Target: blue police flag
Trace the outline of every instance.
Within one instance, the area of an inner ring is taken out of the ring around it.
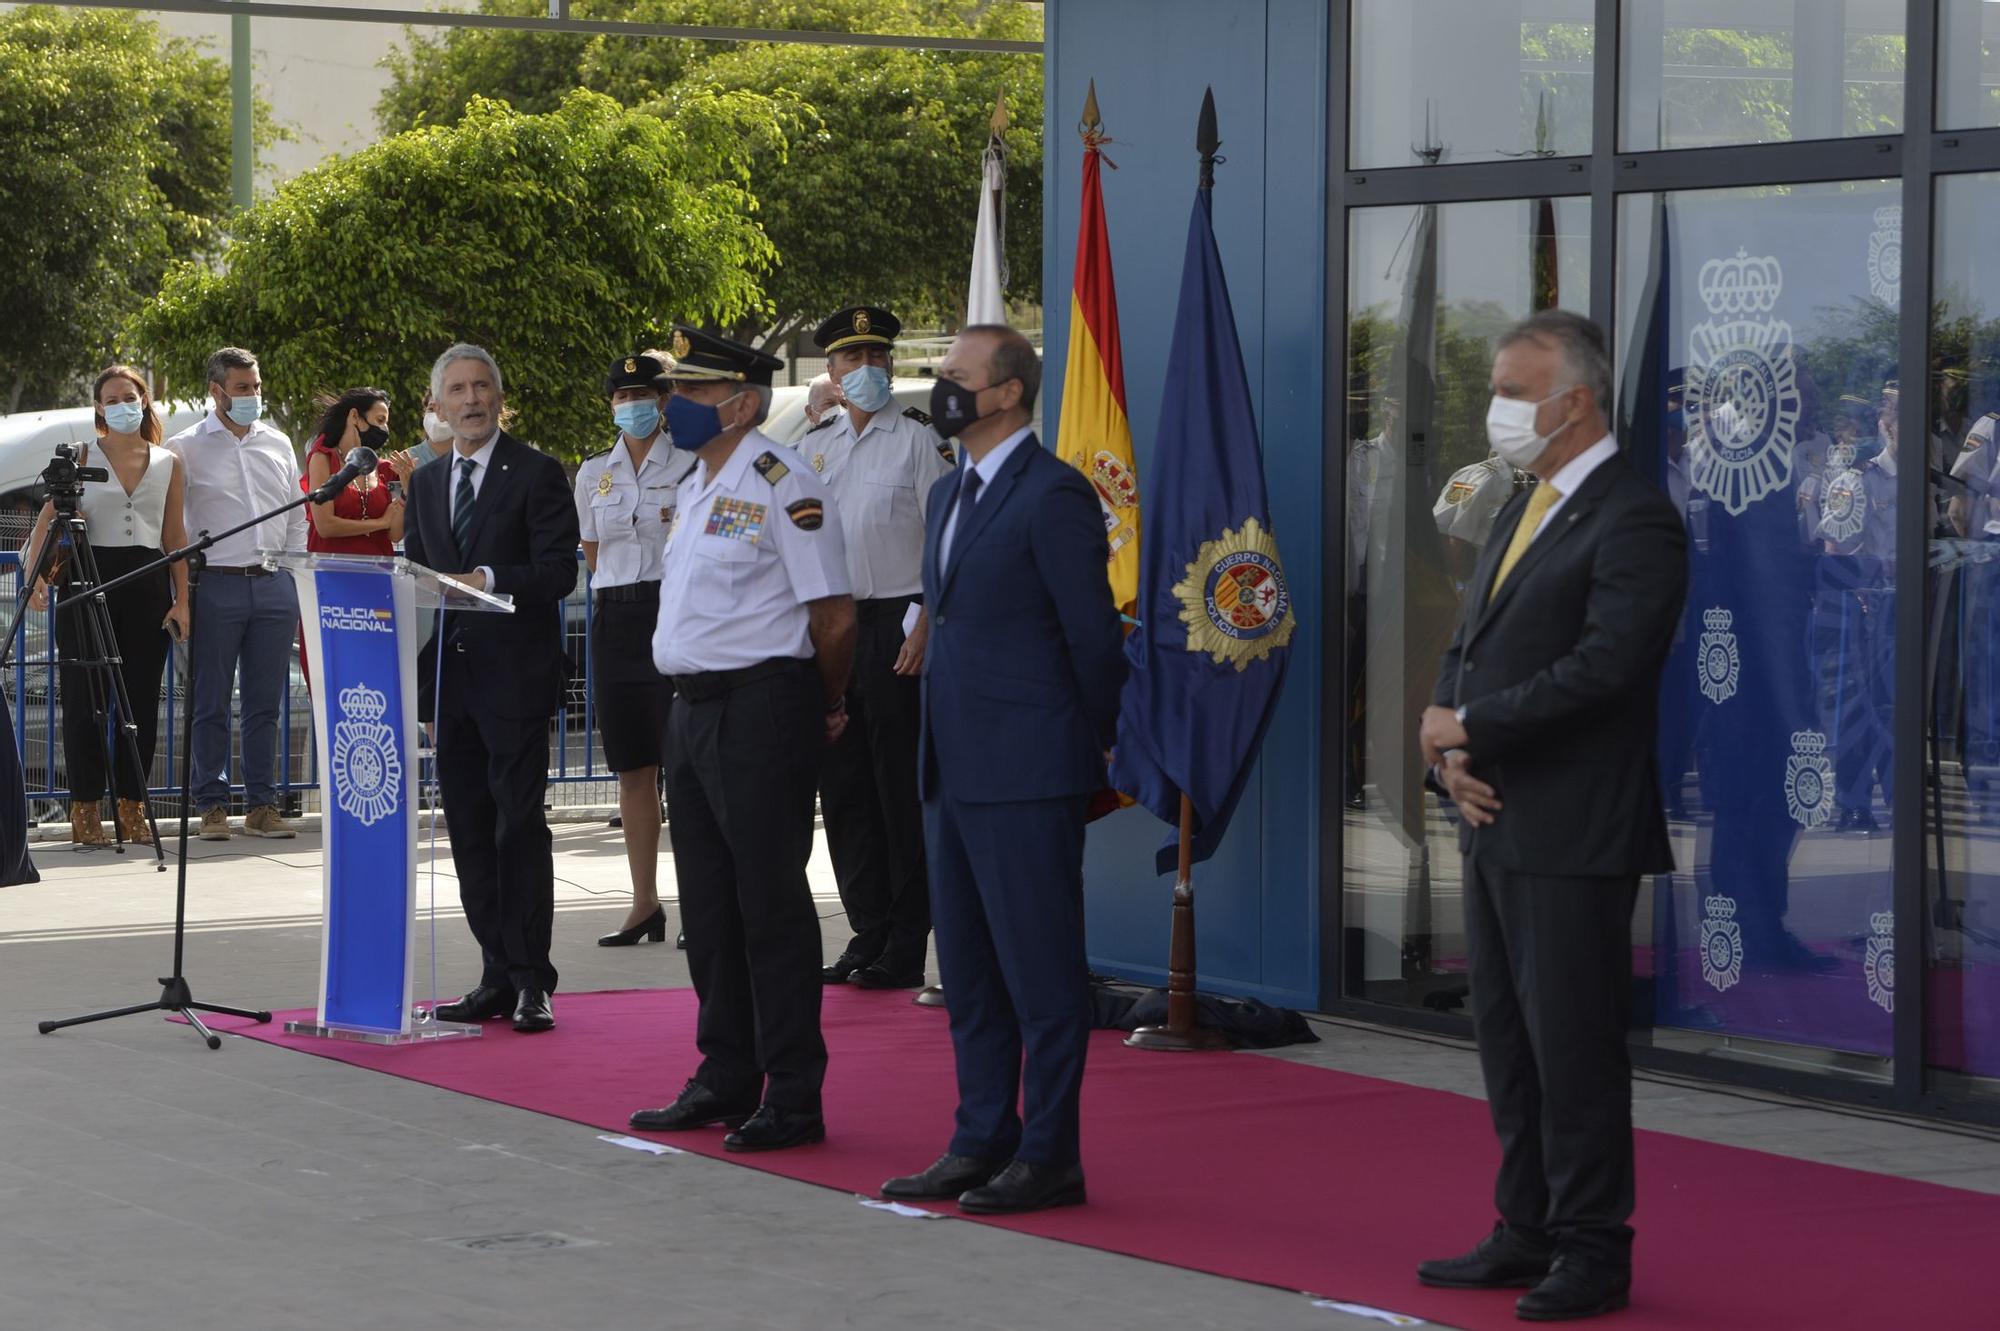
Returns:
[[[1212,855],[1244,790],[1282,683],[1296,617],[1270,523],[1260,444],[1227,286],[1212,228],[1213,100],[1202,108],[1203,174],[1194,202],[1156,445],[1147,474],[1147,538],[1142,555],[1139,625],[1126,640],[1131,669],[1122,699],[1111,783],[1178,829],[1183,793],[1192,807],[1192,860]],[[1170,837],[1157,855],[1159,873],[1175,869],[1178,837]]]

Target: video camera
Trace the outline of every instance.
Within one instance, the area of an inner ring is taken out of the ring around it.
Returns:
[[[82,499],[84,482],[107,482],[110,478],[109,470],[101,467],[86,467],[79,465],[81,454],[80,446],[72,443],[59,443],[51,460],[40,475],[50,501],[60,513],[74,513]]]

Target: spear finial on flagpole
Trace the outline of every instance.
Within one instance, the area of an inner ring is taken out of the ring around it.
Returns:
[[[1208,88],[1205,92],[1198,123],[1196,147],[1201,156],[1200,188],[1212,189],[1214,181],[1214,165],[1222,159],[1216,154],[1220,144],[1212,88]]]
[[[1004,88],[997,96],[995,109],[990,122],[991,136],[996,139],[1001,137],[1010,124],[1010,119],[1005,104]]]

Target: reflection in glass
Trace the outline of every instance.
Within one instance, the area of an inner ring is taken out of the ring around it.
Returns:
[[[1990,0],[1943,0],[1939,13],[1939,73],[1937,117],[1939,128],[1956,129],[2000,126],[2000,4]]]
[[[1929,407],[1934,525],[1930,550],[1930,622],[1926,640],[1928,693],[1924,851],[1930,923],[1927,942],[1928,1058],[1935,1067],[2000,1079],[2000,440],[2000,251],[1994,246],[1993,218],[2000,213],[2000,175],[1946,177],[1938,185]]]
[[[1500,508],[1526,480],[1489,453],[1484,427],[1493,343],[1508,325],[1542,307],[1588,310],[1588,200],[1565,198],[1357,210],[1350,215],[1348,401],[1346,432],[1346,647],[1349,709],[1344,880],[1346,983],[1351,995],[1451,1010],[1462,1007],[1467,985],[1454,817],[1425,789],[1416,729],[1471,571]]]
[[[1654,882],[1650,909],[1641,901],[1642,973],[1651,972],[1657,1028],[1697,1032],[1692,1042],[1709,1048],[1742,1037],[1878,1057],[1890,1054],[1894,1000],[1889,819],[1892,795],[1897,435],[1901,222],[1897,181],[1630,197],[1620,201],[1621,437],[1682,509],[1690,534],[1690,600],[1662,687],[1661,757],[1679,872]],[[1873,1059],[1849,1064],[1879,1076]]]
[[[1797,3],[1793,0],[1736,0],[1725,7],[1706,0],[1626,0],[1624,11],[1619,142],[1621,150],[1637,151],[1900,133],[1906,51],[1905,0],[1848,0],[1844,3]]]
[[[1593,30],[1591,0],[1355,0],[1352,25],[1350,165],[1357,168],[1493,160],[1510,157],[1587,154],[1591,149]]]

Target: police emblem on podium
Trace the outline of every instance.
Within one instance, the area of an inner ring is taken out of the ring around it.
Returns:
[[[1741,665],[1736,635],[1732,631],[1733,613],[1726,608],[1716,607],[1703,612],[1704,631],[1699,639],[1697,663],[1701,692],[1719,706],[1737,693]]]
[[[1823,732],[1803,730],[1792,735],[1793,752],[1787,760],[1784,787],[1789,812],[1794,821],[1807,828],[1817,828],[1829,821],[1834,813],[1835,798],[1833,765],[1826,754],[1827,737]]]
[[[1217,664],[1231,663],[1239,672],[1288,644],[1295,626],[1289,592],[1273,536],[1252,517],[1236,532],[1226,528],[1219,539],[1205,542],[1172,593],[1182,604],[1180,618],[1187,627],[1187,650],[1208,653]]]
[[[1691,483],[1734,515],[1789,483],[1802,404],[1791,325],[1771,315],[1783,290],[1782,267],[1775,256],[1751,257],[1741,248],[1733,258],[1709,260],[1699,272],[1699,291],[1711,317],[1690,329],[1684,400]]]
[[[1704,917],[1701,923],[1701,960],[1703,980],[1720,993],[1727,990],[1740,981],[1744,951],[1740,926],[1736,921],[1737,902],[1732,898],[1718,894],[1703,898]]]
[[[1871,931],[1867,941],[1863,969],[1870,1000],[1887,1012],[1893,1014],[1895,993],[1894,960],[1894,911],[1873,913],[1870,918]]]
[[[388,704],[384,692],[359,684],[341,691],[338,698],[342,719],[335,725],[329,767],[339,808],[366,826],[372,826],[396,810],[401,794],[403,771],[393,729],[385,720]]]

